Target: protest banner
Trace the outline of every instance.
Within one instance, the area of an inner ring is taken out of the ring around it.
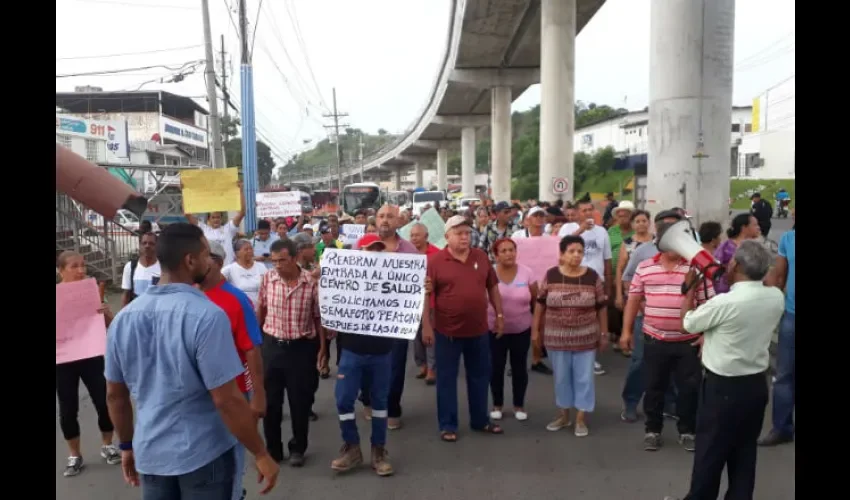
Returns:
[[[80,281],[56,284],[56,364],[65,363],[104,355],[106,347],[106,329],[103,314],[97,312],[101,305],[98,286],[94,277]]]
[[[447,243],[445,239],[445,223],[436,209],[430,208],[421,215],[419,220],[411,222],[399,229],[398,234],[404,239],[409,240],[410,231],[413,225],[418,222],[424,225],[428,230],[428,242],[443,250]]]
[[[281,217],[298,216],[302,214],[302,207],[300,197],[300,192],[269,192],[265,193],[257,193],[256,198],[257,218],[274,218]]]
[[[208,169],[184,170],[180,172],[180,178],[182,185],[182,192],[184,213],[195,214],[213,212],[237,211],[241,209],[241,195],[238,183],[238,168],[225,168],[223,169]]]
[[[533,282],[538,282],[543,280],[547,271],[553,267],[558,265],[560,253],[559,247],[560,237],[544,235],[538,237],[516,238],[513,239],[517,246],[517,263],[522,264],[528,267],[532,270]]]
[[[354,246],[359,239],[365,234],[365,224],[346,224],[341,226],[340,241],[345,245]]]
[[[320,265],[321,273],[319,280],[319,302],[322,325],[331,330],[348,333],[410,340],[415,338],[422,316],[422,308],[425,297],[424,283],[426,271],[426,260],[425,255],[358,251],[360,250],[325,249]]]

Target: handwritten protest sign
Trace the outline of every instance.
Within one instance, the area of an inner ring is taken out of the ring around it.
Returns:
[[[340,239],[344,245],[349,245],[354,246],[359,239],[365,234],[365,224],[346,224],[341,227],[341,232]]]
[[[238,168],[225,168],[223,169],[211,169],[183,170],[180,174],[182,185],[182,192],[184,212],[192,214],[237,210],[241,210],[241,198],[238,183]]]
[[[331,330],[349,333],[410,340],[415,338],[421,319],[423,302],[425,297],[424,284],[426,269],[425,255],[357,251],[359,250],[326,249],[321,260],[321,275],[319,281],[319,302],[322,325]]]
[[[270,218],[294,216],[301,215],[302,211],[300,196],[300,192],[271,192],[267,193],[257,193],[256,198],[257,218]]]
[[[106,330],[103,315],[97,312],[101,305],[99,290],[95,278],[91,278],[80,281],[56,284],[56,364],[60,364],[104,355],[106,346]]]
[[[422,223],[428,230],[428,241],[440,249],[444,248],[447,244],[445,238],[445,223],[435,208],[430,208],[421,215],[419,221],[412,222],[402,227],[398,232],[399,236],[409,241],[410,231],[413,225],[417,222]]]
[[[539,237],[517,238],[513,239],[517,246],[517,262],[526,266],[532,270],[533,282],[537,282],[542,281],[546,273],[549,269],[558,265],[559,257],[559,246],[560,238],[553,236],[544,235]]]

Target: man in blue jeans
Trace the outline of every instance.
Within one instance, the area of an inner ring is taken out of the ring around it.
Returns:
[[[796,232],[793,228],[782,236],[779,243],[778,253],[772,275],[768,279],[768,284],[785,289],[785,312],[779,326],[778,339],[778,349],[776,363],[776,379],[773,385],[772,429],[758,441],[760,446],[775,446],[793,441],[795,431],[793,417],[796,393],[795,364],[795,277],[796,257],[795,252]],[[792,217],[796,223],[795,210],[792,210]]]
[[[369,401],[371,405],[372,445],[371,466],[379,476],[390,476],[394,473],[386,451],[388,404],[392,375],[393,348],[399,340],[391,338],[362,334],[338,332],[337,341],[341,347],[341,353],[335,390],[335,396],[343,442],[340,456],[331,462],[331,469],[340,472],[346,472],[362,464],[363,460],[354,406],[361,388],[369,393]],[[357,246],[359,250],[381,252],[386,249],[385,243],[376,234],[367,234],[358,241]],[[367,378],[368,382],[364,388],[363,380]]]
[[[491,434],[502,434],[502,428],[490,422],[488,412],[488,393],[491,371],[487,314],[488,298],[496,313],[495,334],[502,334],[504,319],[496,274],[486,254],[481,250],[470,246],[470,222],[462,215],[450,217],[445,224],[446,247],[429,257],[427,275],[430,280],[434,299],[434,330],[427,320],[431,308],[427,299],[423,320],[422,342],[427,346],[435,345],[437,408],[439,427],[442,441],[451,442],[457,441],[458,419],[457,382],[461,355],[464,361],[470,417],[470,425],[473,430]]]

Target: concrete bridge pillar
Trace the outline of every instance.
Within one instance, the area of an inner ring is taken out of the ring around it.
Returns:
[[[474,127],[462,127],[461,144],[461,175],[462,191],[465,196],[473,196],[475,192],[476,140],[476,132]]]
[[[415,184],[415,188],[422,187],[426,187],[423,184],[423,166],[421,162],[417,162],[414,164]],[[425,188],[428,189],[428,187]]]
[[[735,0],[716,0],[700,2],[685,2],[673,0],[652,0],[651,5],[650,32],[650,63],[647,198],[647,209],[655,211],[677,206],[685,208],[694,218],[697,226],[704,221],[723,221],[728,219],[730,134],[732,117],[734,30]]]
[[[575,63],[576,11],[576,0],[541,0],[541,92],[540,139],[539,200],[552,200],[558,197],[552,193],[552,182],[554,178],[567,178],[568,187],[565,193],[558,195],[567,200],[572,199],[574,190],[574,99]]]
[[[402,167],[396,167],[394,171],[393,177],[394,189],[396,191],[402,191]]]
[[[441,190],[447,190],[447,179],[448,157],[448,150],[444,148],[437,149],[437,187]]]
[[[510,201],[511,197],[511,169],[512,159],[511,154],[512,132],[511,110],[512,94],[510,87],[496,87],[491,90],[491,163],[492,197],[495,202]]]

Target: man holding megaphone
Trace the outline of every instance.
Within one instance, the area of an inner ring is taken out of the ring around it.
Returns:
[[[679,443],[688,451],[695,451],[696,414],[702,366],[699,357],[701,333],[692,334],[684,330],[680,313],[685,297],[682,291],[687,289],[686,276],[694,266],[707,277],[696,282],[695,300],[700,305],[715,295],[710,278],[720,273],[712,264],[714,260],[708,253],[710,261],[701,252],[707,253],[694,238],[687,220],[671,223],[661,221],[656,225],[659,254],[641,262],[631,281],[625,315],[621,345],[633,346],[633,323],[641,302],[645,300],[643,331],[635,334],[644,336],[643,368],[646,384],[644,399],[644,412],[646,417],[644,445],[646,451],[656,451],[662,446],[663,412],[666,393],[672,377],[678,390],[676,405],[678,416]]]

